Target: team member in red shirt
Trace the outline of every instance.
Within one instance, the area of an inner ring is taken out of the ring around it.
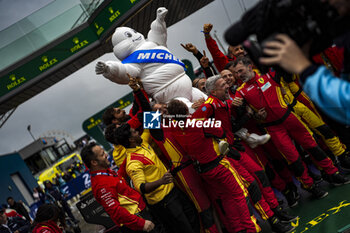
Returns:
[[[238,58],[233,64],[236,75],[245,83],[236,91],[236,98],[243,98],[256,112],[264,110],[264,123],[262,124],[271,136],[271,139],[280,152],[282,153],[296,176],[306,190],[310,191],[316,198],[323,198],[329,194],[314,185],[312,178],[308,175],[306,166],[302,161],[291,139],[293,139],[310,153],[318,167],[322,168],[324,172],[328,175],[332,184],[337,185],[350,183],[350,180],[339,173],[338,170],[324,152],[322,151],[313,138],[311,133],[306,127],[290,109],[284,101],[280,85],[273,80],[272,73],[260,76],[253,71],[251,61],[247,58]]]
[[[136,191],[127,185],[124,179],[115,172],[109,168],[110,164],[107,158],[107,154],[101,147],[94,143],[91,143],[82,149],[81,154],[83,160],[85,164],[90,170],[92,191],[95,198],[104,208],[114,222],[119,226],[123,225],[122,229],[126,227],[130,231],[138,232],[143,231],[150,232],[154,227],[153,222],[144,218],[149,218],[149,214],[145,209],[146,206],[140,194]]]
[[[246,182],[246,186],[253,201],[255,207],[264,220],[270,219],[274,216],[276,216],[287,222],[292,221],[295,217],[290,216],[286,213],[280,207],[266,175],[262,167],[252,160],[250,155],[246,153],[255,153],[244,144],[242,145],[235,136],[233,132],[234,132],[241,128],[244,122],[239,122],[231,119],[235,114],[233,107],[232,102],[229,98],[228,89],[228,85],[222,77],[218,76],[214,76],[207,80],[206,86],[209,96],[206,102],[201,106],[197,110],[192,116],[196,118],[213,118],[222,122],[221,123],[226,135],[227,141],[232,147],[236,147],[240,152],[236,151],[240,156],[236,159],[230,159],[230,161]]]
[[[215,65],[218,71],[220,72],[225,69],[225,65],[231,61],[235,60],[238,57],[244,56],[246,55],[246,51],[244,49],[242,45],[233,46],[229,46],[228,49],[228,54],[226,55],[221,52],[215,40],[211,37],[210,33],[214,25],[210,24],[204,24],[203,28],[203,32],[205,37],[205,41],[208,48],[212,56]]]
[[[56,205],[52,204],[44,204],[39,207],[34,220],[32,233],[63,233],[62,229],[57,225],[60,224],[64,226],[65,226],[66,222],[65,224],[64,214],[62,214],[62,210],[59,209]]]
[[[208,190],[211,190],[210,194],[216,204],[216,208],[228,232],[259,232],[260,230],[255,218],[250,212],[247,204],[249,204],[248,193],[240,177],[237,172],[226,158],[220,155],[217,141],[211,136],[223,137],[224,133],[221,128],[185,127],[179,127],[175,126],[167,129],[172,133],[174,139],[193,160],[197,161],[198,165],[197,169],[200,175],[208,186]],[[187,120],[188,110],[187,106],[182,102],[178,100],[172,100],[168,105],[168,111],[170,115],[184,115],[183,119],[179,118],[175,118],[178,122]]]

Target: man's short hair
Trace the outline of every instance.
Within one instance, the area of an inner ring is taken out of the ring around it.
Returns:
[[[10,195],[7,199],[8,202],[11,198],[13,200],[15,199],[11,196]]]
[[[183,102],[181,100],[173,99],[168,104],[167,108],[168,112],[170,115],[174,115],[174,120],[182,120],[186,119],[186,117],[182,117],[180,116],[185,116],[187,115],[189,110],[188,109],[187,105]]]
[[[119,144],[117,140],[116,140],[114,135],[116,130],[116,126],[115,124],[111,124],[107,126],[104,132],[105,139],[109,142],[115,145],[118,145]]]
[[[125,148],[129,148],[130,146],[130,142],[129,140],[131,136],[130,125],[126,123],[122,123],[119,127],[118,126],[114,132],[114,138],[119,144],[120,145],[124,146]]]
[[[97,144],[95,142],[91,142],[82,149],[80,154],[81,154],[82,159],[85,165],[90,169],[91,169],[91,161],[96,159],[96,155],[92,150]]]
[[[198,88],[199,81],[203,79],[207,79],[205,77],[201,77],[199,78],[195,78],[192,83],[192,86]]]
[[[104,113],[103,112],[102,119],[103,123],[107,126],[111,124],[112,124],[112,123],[115,118],[114,116],[115,110],[113,107],[109,107],[109,109],[108,107]]]
[[[251,60],[249,58],[245,57],[238,57],[233,63],[233,67],[235,67],[239,64],[243,64],[245,66],[251,65],[253,64]]]
[[[49,220],[56,222],[59,220],[62,225],[64,222],[64,214],[61,209],[57,206],[53,204],[49,203],[51,204],[44,204],[39,207],[36,214],[33,225],[34,225],[41,222],[45,222]]]
[[[232,65],[233,67],[234,61],[232,61],[228,62],[224,67],[224,70],[229,70],[229,69]]]
[[[211,94],[216,88],[216,83],[221,77],[221,75],[214,75],[216,76],[209,77],[206,82],[206,89],[208,94],[211,95]]]

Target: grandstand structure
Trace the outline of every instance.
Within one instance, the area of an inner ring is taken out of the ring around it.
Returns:
[[[150,23],[156,18],[156,9],[161,6],[170,9],[166,19],[167,26],[171,26],[214,0],[179,0],[175,1],[161,0],[81,0],[72,5],[72,1],[63,0],[61,1],[54,1],[30,15],[0,32],[0,37],[5,38],[0,41],[0,127],[6,122],[19,105],[63,79],[106,53],[112,52],[111,36],[117,26],[128,26],[144,34],[148,32]]]

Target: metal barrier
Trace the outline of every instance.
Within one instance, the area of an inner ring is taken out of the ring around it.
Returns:
[[[95,199],[91,191],[85,195],[81,197],[79,202],[76,205],[76,206],[87,223],[96,224],[104,226],[106,228],[105,232],[112,233],[116,232],[120,232],[119,229],[111,219],[104,209]]]

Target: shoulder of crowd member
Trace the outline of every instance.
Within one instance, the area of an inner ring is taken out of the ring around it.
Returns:
[[[211,104],[213,100],[213,99],[209,97],[202,105],[197,108],[197,109],[192,115],[193,118],[206,118],[210,117],[210,116],[213,112],[213,106]]]
[[[236,94],[235,94],[236,96],[238,92],[246,87],[246,83],[244,83],[236,89]]]
[[[144,171],[145,165],[149,164],[149,162],[145,157],[144,155],[136,153],[130,153],[130,155],[128,155],[128,158],[126,164],[126,172],[128,176],[132,179],[134,186],[137,191],[141,193],[141,184],[145,183],[145,176]]]
[[[120,167],[126,157],[126,150],[124,146],[120,145],[114,145],[113,153],[112,156],[113,154],[113,159],[118,167]]]

